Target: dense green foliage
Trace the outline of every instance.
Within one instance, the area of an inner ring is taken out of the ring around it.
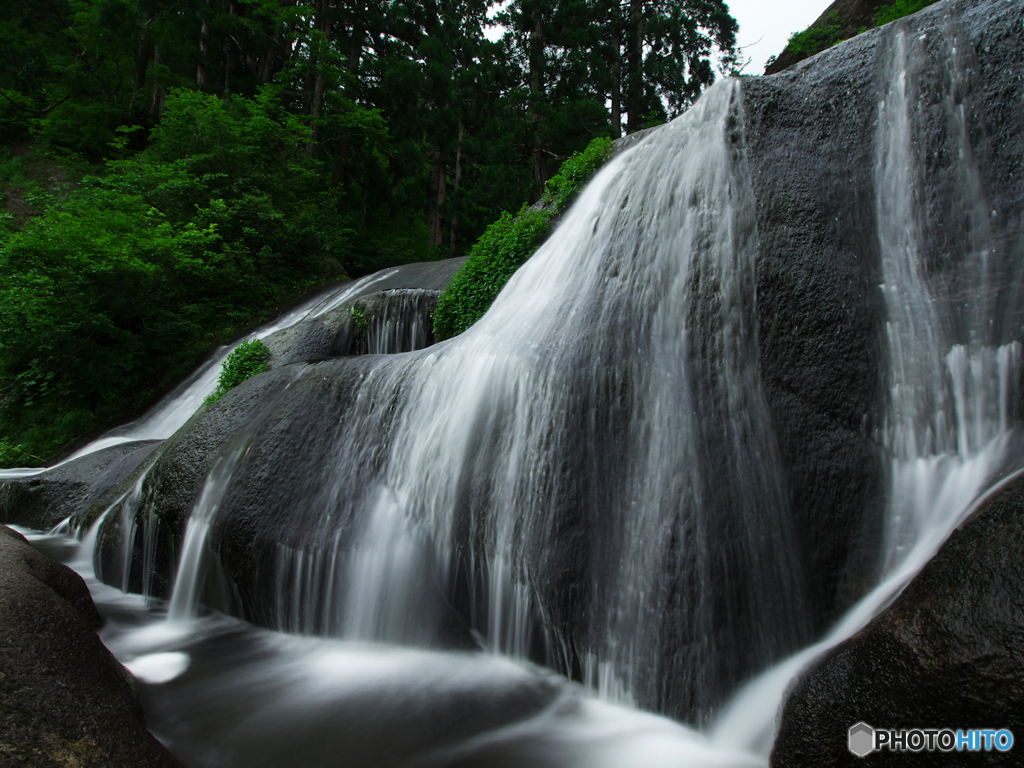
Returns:
[[[789,39],[787,49],[795,53],[811,56],[836,44],[844,39],[843,29],[840,25],[828,24],[829,25],[813,26],[801,32],[795,33]]]
[[[814,55],[844,40],[866,31],[869,27],[844,26],[837,23],[813,25],[802,31],[792,34],[784,51],[799,55],[802,58]],[[895,0],[895,2],[880,7],[870,21],[870,28],[876,28],[908,15],[915,13],[932,4],[938,0]],[[836,11],[830,14],[830,21],[835,21]],[[774,57],[769,60],[769,65],[774,61]]]
[[[6,437],[0,464],[20,463],[10,452],[43,457],[96,424],[143,406],[157,390],[192,368],[198,355],[277,299],[307,285],[321,283],[332,271],[332,255],[343,250],[349,233],[340,220],[314,207],[316,187],[302,151],[308,130],[265,98],[223,100],[187,90],[168,96],[165,121],[155,130],[149,153],[109,163],[105,177],[86,176],[72,190],[46,198],[44,209],[0,241],[0,433]]]
[[[598,168],[608,160],[612,151],[612,140],[605,138],[597,138],[590,143],[585,150],[566,160],[561,166],[557,175],[548,181],[545,198],[552,203],[558,212],[563,212],[574,197],[580,192]]]
[[[897,1],[880,8],[874,18],[874,25],[878,27],[919,11],[937,1],[938,0],[895,0]]]
[[[441,340],[463,332],[483,316],[512,275],[533,253],[550,232],[551,219],[565,209],[594,173],[610,156],[612,148],[611,139],[594,139],[587,149],[563,163],[561,173],[550,180],[542,204],[533,208],[523,207],[515,217],[505,212],[497,222],[490,226],[473,248],[469,258],[439,298],[433,318],[435,336]]]
[[[603,138],[675,116],[713,79],[712,55],[734,56],[736,25],[722,0],[631,1],[455,0],[346,2],[333,0],[49,0],[41,5],[0,0],[0,418],[0,465],[24,465],[52,459],[66,443],[105,423],[137,413],[211,348],[310,286],[388,266],[461,254],[496,220],[545,194],[570,197],[578,183],[569,165],[554,188],[544,186],[568,157]],[[507,30],[498,41],[484,35],[494,13]],[[527,217],[517,226],[525,232],[540,231]]]
[[[218,400],[226,393],[248,379],[269,369],[267,365],[270,355],[270,351],[260,339],[254,339],[240,344],[228,354],[222,366],[216,389],[204,401],[207,406]]]

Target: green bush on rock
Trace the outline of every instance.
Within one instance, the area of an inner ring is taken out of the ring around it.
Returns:
[[[535,251],[549,233],[552,219],[564,211],[597,170],[611,155],[612,142],[611,138],[596,138],[584,150],[565,161],[556,176],[549,180],[540,206],[531,208],[524,205],[515,217],[505,212],[498,221],[490,226],[472,248],[468,259],[439,298],[433,315],[434,333],[439,340],[459,335],[482,317],[511,276]]]
[[[222,365],[217,387],[204,401],[207,406],[218,400],[229,391],[251,377],[268,370],[267,362],[270,356],[270,350],[258,338],[238,345],[227,357]]]
[[[787,66],[800,59],[814,55],[841,42],[864,32],[871,28],[876,28],[917,12],[932,4],[938,0],[895,0],[893,2],[880,6],[873,15],[867,16],[865,9],[852,19],[840,24],[837,11],[832,11],[824,23],[817,23],[800,32],[792,34],[782,54],[796,55],[796,59],[791,59]],[[775,61],[775,57],[771,57],[767,65],[769,70]]]

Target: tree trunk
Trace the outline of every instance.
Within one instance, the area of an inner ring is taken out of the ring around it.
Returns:
[[[155,118],[158,117],[163,108],[165,96],[164,91],[158,80],[155,79],[153,85],[150,108],[150,115]],[[153,66],[156,67],[161,63],[158,44],[154,42],[153,51]]]
[[[224,59],[224,73],[223,88],[222,92],[225,97],[230,96],[231,92],[231,80],[236,64],[236,45],[231,32],[232,25],[225,37],[223,49]],[[237,7],[235,2],[229,2],[228,7],[229,16],[234,17],[237,15]]]
[[[626,105],[627,109],[627,133],[631,133],[640,129],[643,124],[642,106],[643,102],[643,56],[644,34],[644,5],[643,0],[630,0],[630,8],[627,61],[629,70],[628,77]]]
[[[351,142],[349,136],[345,135],[339,138],[339,149],[335,156],[332,177],[332,185],[344,184],[347,176],[347,169],[351,153]],[[357,76],[363,50],[362,44],[364,33],[353,26],[351,35],[348,62],[348,69],[354,80]],[[356,101],[353,96],[352,101]]]
[[[458,129],[452,198],[452,214],[450,226],[450,241],[449,248],[451,256],[455,255],[458,243],[458,231],[460,222],[460,218],[457,207],[459,202],[458,196],[462,172],[461,159],[461,146],[464,135],[464,121],[460,119]]]
[[[532,127],[532,172],[534,184],[534,200],[540,199],[543,194],[546,183],[549,177],[546,159],[542,150],[540,132],[542,117],[540,110],[540,103],[544,96],[543,70],[544,66],[544,31],[541,9],[538,4],[531,12],[529,62],[530,66],[529,79],[529,87],[531,98],[529,121]]]
[[[611,122],[613,133],[613,138],[621,138],[621,68],[622,64],[621,31],[619,20],[616,15],[611,24],[611,41],[612,55],[611,74],[612,78],[610,99],[611,107]],[[617,8],[613,13],[617,12]]]
[[[324,75],[323,56],[312,57],[311,62],[315,72],[309,111],[312,134],[306,148],[307,157],[313,157],[319,144],[320,132],[319,119],[322,112],[326,82]],[[330,42],[333,23],[328,17],[328,11],[333,5],[332,0],[317,0],[315,6],[316,15],[314,29],[323,33],[325,40]]]
[[[257,76],[258,81],[262,84],[269,83],[279,70],[277,63],[281,57],[282,46],[289,44],[288,40],[283,40],[282,30],[283,24],[279,21],[275,26],[268,49],[259,65]],[[294,6],[294,0],[287,0],[279,3],[279,10]]]
[[[442,216],[447,184],[446,171],[445,153],[439,146],[432,151],[433,163],[431,182],[432,193],[429,220],[429,245],[437,246],[442,244],[443,236]]]
[[[199,46],[199,56],[196,79],[198,89],[202,91],[206,88],[208,77],[208,66],[209,50],[211,31],[208,20],[204,18],[200,10],[197,10],[197,16],[199,16],[201,23]],[[207,0],[206,5],[208,10],[210,5],[210,0]]]
[[[134,113],[139,92],[142,88],[145,82],[145,76],[149,63],[150,58],[149,43],[145,28],[140,35],[138,44],[135,51],[135,62],[133,82],[128,111],[129,115]]]

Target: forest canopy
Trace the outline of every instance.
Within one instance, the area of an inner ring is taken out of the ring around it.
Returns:
[[[600,137],[612,138],[669,119],[685,109],[715,77],[715,62],[734,62],[736,25],[723,0],[553,0],[396,2],[321,0],[48,0],[39,4],[0,0],[0,192],[0,465],[31,465],[52,459],[64,445],[93,428],[143,407],[210,348],[304,289],[396,264],[462,255],[499,217],[543,197],[547,183],[566,159]]]

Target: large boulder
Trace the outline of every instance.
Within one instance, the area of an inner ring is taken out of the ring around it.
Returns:
[[[884,409],[879,385],[885,368],[883,297],[879,289],[880,258],[875,213],[873,124],[876,110],[876,67],[871,65],[884,49],[880,33],[866,34],[808,63],[799,72],[743,81],[747,148],[757,206],[758,238],[758,322],[762,377],[776,426],[805,574],[809,608],[818,632],[855,600],[871,580],[884,503],[881,458],[873,435]]]
[[[991,292],[991,337],[999,344],[1020,338],[1022,301],[1019,255],[1024,247],[1024,105],[1015,76],[1023,59],[1021,6],[1003,2],[942,2],[888,26],[866,32],[773,77],[745,79],[743,83],[746,145],[757,204],[759,248],[757,293],[762,376],[776,425],[805,573],[809,608],[819,632],[864,593],[876,579],[886,491],[883,467],[888,358],[875,187],[878,103],[893,72],[895,37],[903,31],[921,42],[928,59],[910,65],[923,97],[915,104],[921,156],[931,158],[923,167],[921,191],[924,209],[923,244],[930,281],[948,286],[947,301],[957,302],[978,277],[961,266],[976,249],[952,159],[957,150],[950,129],[950,103],[962,105],[964,126],[972,148],[979,196],[991,207],[987,291]],[[938,314],[953,319],[960,313],[941,305]]]
[[[1008,729],[1017,738],[1024,736],[1024,480],[1020,480],[992,500],[952,534],[940,551],[888,609],[857,634],[831,651],[796,684],[786,703],[770,763],[777,768],[878,765],[896,768],[933,764],[920,752],[897,752],[884,749],[859,758],[848,750],[847,731],[859,721],[880,729]],[[1021,765],[1020,744],[1007,751],[990,750],[974,756],[987,765]],[[963,760],[967,755],[936,755],[931,760]]]
[[[107,583],[163,597],[169,596],[172,575],[188,515],[201,491],[219,448],[250,424],[257,423],[261,414],[276,407],[278,396],[292,384],[309,362],[331,357],[400,352],[422,348],[434,342],[430,317],[439,294],[466,260],[464,258],[404,265],[384,270],[357,281],[346,292],[325,291],[318,300],[322,303],[307,318],[268,336],[264,342],[271,349],[270,370],[226,394],[213,408],[203,407],[115,490],[132,495],[127,506],[113,511],[103,523],[97,541],[97,575]],[[366,365],[338,360],[333,366],[361,371]],[[86,510],[82,521],[91,522],[102,509],[96,504]],[[315,420],[315,413],[309,412],[303,418]]]
[[[0,764],[54,767],[175,766],[181,765],[147,730],[131,676],[101,643],[95,631],[102,622],[84,582],[77,574],[33,549],[20,534],[0,525]]]

